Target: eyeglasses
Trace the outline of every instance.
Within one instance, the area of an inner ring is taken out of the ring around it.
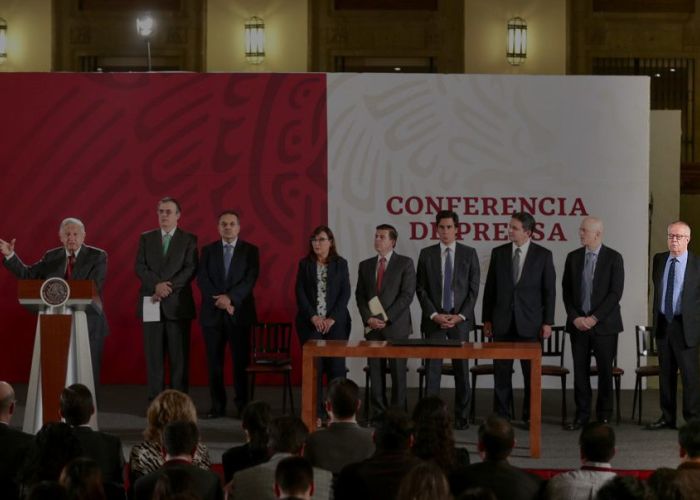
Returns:
[[[315,243],[321,243],[326,242],[331,240],[328,238],[311,238],[310,241],[312,244]]]
[[[669,240],[681,240],[685,238],[689,238],[689,235],[675,234],[668,234],[667,236]]]

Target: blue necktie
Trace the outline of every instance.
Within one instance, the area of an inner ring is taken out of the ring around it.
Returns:
[[[517,284],[519,276],[519,273],[521,249],[520,248],[516,248],[512,261],[513,284]]]
[[[444,274],[443,291],[443,296],[442,307],[445,312],[451,312],[453,308],[452,280],[453,266],[451,256],[451,249],[446,247],[445,254]]]
[[[591,304],[592,284],[594,275],[595,259],[595,254],[592,252],[587,252],[585,256],[585,260],[582,284],[582,309],[585,314],[589,314],[591,309]]]
[[[233,245],[228,244],[224,244],[224,262],[225,276],[228,276],[229,271],[233,253],[233,249],[234,249]]]
[[[675,265],[678,259],[673,258],[670,265],[667,280],[665,297],[664,298],[664,312],[666,319],[669,323],[673,321],[674,313],[674,304],[673,297],[674,293],[675,271]]]

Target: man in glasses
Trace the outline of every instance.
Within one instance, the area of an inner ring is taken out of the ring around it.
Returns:
[[[660,403],[662,415],[657,421],[646,426],[647,430],[655,430],[676,427],[676,401],[677,379],[676,373],[680,370],[683,387],[683,416],[686,421],[700,417],[700,370],[698,360],[698,347],[700,337],[700,259],[688,250],[691,232],[690,227],[684,222],[678,221],[669,225],[667,231],[668,252],[659,253],[654,256],[652,275],[654,290],[653,315],[653,327],[659,353],[660,372]]]

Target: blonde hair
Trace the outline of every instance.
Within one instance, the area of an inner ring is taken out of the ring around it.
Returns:
[[[147,411],[147,427],[144,433],[144,438],[148,441],[154,441],[162,444],[162,433],[166,425],[171,422],[180,420],[197,423],[197,418],[195,405],[188,395],[179,391],[170,389],[163,391],[152,401]]]

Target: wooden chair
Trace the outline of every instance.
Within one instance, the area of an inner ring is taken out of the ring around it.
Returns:
[[[624,374],[624,369],[617,367],[617,355],[613,359],[613,367],[612,374],[615,392],[616,416],[616,424],[619,425],[621,420],[620,400],[621,384],[621,378]],[[598,367],[595,365],[591,365],[590,370],[590,377],[599,376]],[[592,359],[595,359],[592,350],[590,354]]]
[[[642,359],[650,357],[658,357],[656,341],[651,327],[638,325],[635,327],[636,333],[636,365],[635,372],[636,376],[633,400],[632,419],[634,421],[638,400],[639,406],[638,424],[642,424],[642,379],[645,377],[658,377],[660,374],[660,367],[658,364],[654,365],[642,365]]]
[[[475,423],[475,410],[476,388],[477,377],[484,375],[494,376],[494,367],[493,363],[484,363],[483,360],[474,359],[474,365],[469,369],[471,376],[471,392],[472,390],[470,405],[469,418],[471,423]],[[483,329],[483,325],[475,325],[472,330],[472,342],[479,342],[484,343],[489,342],[493,339],[484,336]],[[511,398],[511,415],[515,417],[514,400]]]
[[[561,409],[562,425],[566,424],[567,416],[566,393],[566,378],[570,372],[569,369],[564,367],[564,358],[566,339],[565,326],[554,326],[552,329],[552,335],[547,339],[541,339],[543,364],[542,365],[542,376],[550,376],[560,378],[562,391],[561,400]],[[558,364],[551,365],[543,363],[545,358],[557,358]]]
[[[246,369],[249,380],[249,388],[250,400],[254,399],[255,382],[257,374],[280,374],[284,376],[283,399],[283,413],[286,413],[287,393],[289,397],[292,415],[295,410],[291,382],[292,361],[291,348],[292,323],[257,323],[251,327],[251,356],[250,363]]]

